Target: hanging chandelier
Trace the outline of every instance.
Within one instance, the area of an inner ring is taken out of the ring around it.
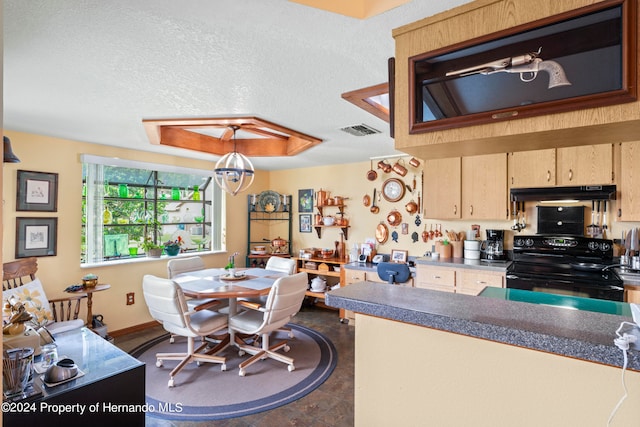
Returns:
[[[236,132],[240,126],[229,126],[233,131],[233,141],[234,145],[233,152],[228,153],[217,161],[214,171],[214,179],[219,187],[228,193],[234,196],[238,193],[246,190],[252,183],[254,179],[255,173],[252,163],[247,157],[236,151]]]

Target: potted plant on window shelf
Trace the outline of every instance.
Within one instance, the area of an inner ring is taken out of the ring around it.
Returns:
[[[170,240],[164,243],[164,249],[166,254],[170,256],[177,256],[181,249],[181,247],[184,242],[180,236],[179,236],[174,240]]]
[[[150,237],[147,237],[141,245],[142,248],[148,257],[160,258],[164,246],[156,244]]]

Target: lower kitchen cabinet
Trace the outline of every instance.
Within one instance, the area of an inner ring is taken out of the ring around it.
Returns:
[[[342,268],[344,274],[341,279],[342,286],[345,286],[364,281],[386,283],[386,281],[381,280],[378,275],[377,272],[364,270]],[[347,310],[341,310],[341,319],[347,320],[350,324],[355,325],[355,316],[354,312]],[[401,286],[414,287],[414,278],[412,277],[407,281],[397,285]]]
[[[492,271],[469,268],[462,268],[424,265],[419,263],[417,266],[416,283],[414,287],[434,290],[471,295],[478,295],[485,287],[490,286],[502,288],[505,286],[505,281],[506,273],[497,271]]]

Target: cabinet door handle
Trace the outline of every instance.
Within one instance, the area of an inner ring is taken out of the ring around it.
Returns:
[[[471,205],[470,208],[470,215],[473,215],[473,205]]]
[[[457,213],[457,204],[454,204],[454,207],[453,212],[455,216]]]
[[[547,182],[549,182],[551,177],[550,172],[548,169],[547,174]]]
[[[437,275],[434,275],[433,278],[436,279],[441,279],[441,277]]]
[[[571,181],[573,177],[573,173],[572,169],[569,169],[569,181]]]
[[[482,285],[486,284],[486,282],[481,280],[476,281],[477,284],[481,284]]]

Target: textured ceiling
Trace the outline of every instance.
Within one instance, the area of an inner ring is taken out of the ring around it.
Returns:
[[[426,1],[417,0],[363,20],[345,16],[283,0],[4,0],[4,125],[6,129],[82,141],[217,161],[218,156],[150,144],[141,120],[180,117],[255,116],[318,138],[325,141],[295,157],[251,158],[257,168],[271,170],[365,161],[371,156],[395,154],[388,124],[341,98],[342,93],[387,81],[387,59],[394,55],[393,29],[467,2],[463,0]],[[362,123],[383,131],[379,134],[358,137],[342,132],[341,128]]]

